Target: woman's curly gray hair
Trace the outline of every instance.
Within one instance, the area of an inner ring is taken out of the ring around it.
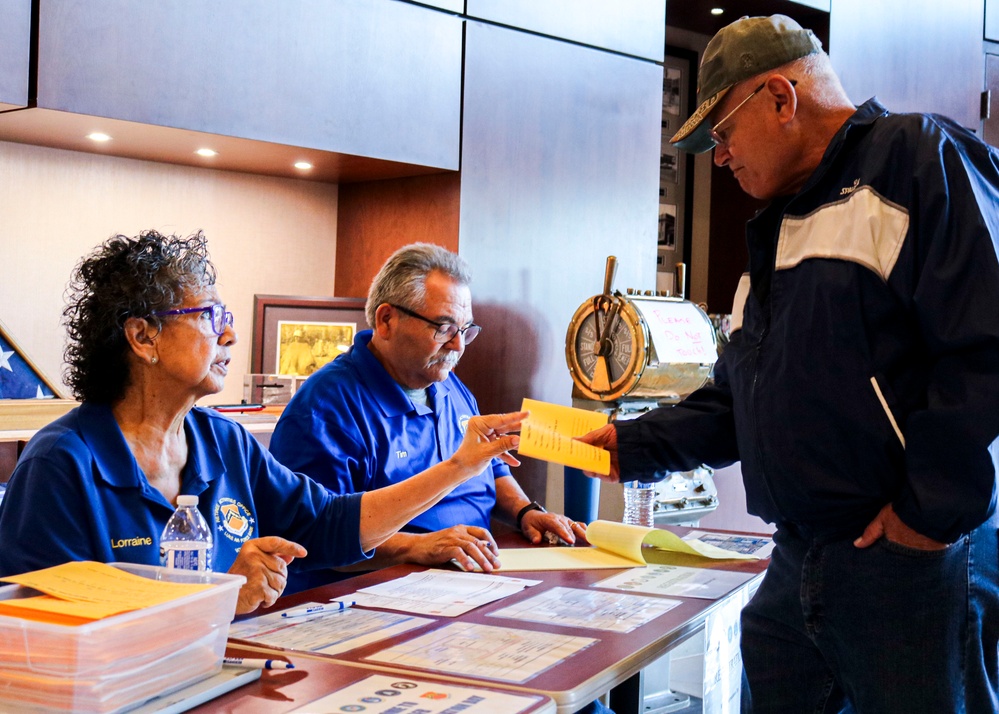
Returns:
[[[189,292],[214,285],[217,272],[209,257],[206,238],[200,231],[187,238],[167,236],[150,229],[133,238],[116,234],[77,264],[67,290],[67,306],[62,314],[69,337],[64,354],[66,365],[64,379],[79,400],[111,404],[121,398],[130,382],[129,349],[124,330],[126,319],[133,317],[145,318],[158,328],[161,322],[151,313],[178,307]]]

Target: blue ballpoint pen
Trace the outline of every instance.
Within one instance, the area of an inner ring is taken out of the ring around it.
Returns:
[[[282,617],[289,618],[306,616],[315,614],[334,613],[341,612],[351,607],[355,604],[353,601],[348,602],[340,601],[334,601],[327,604],[319,604],[297,609],[288,610],[282,613]]]
[[[226,657],[222,660],[224,665],[240,667],[252,669],[265,669],[269,670],[276,669],[295,669],[294,664],[281,660],[240,658],[236,657]]]

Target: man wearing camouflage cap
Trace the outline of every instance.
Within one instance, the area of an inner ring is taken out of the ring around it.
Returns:
[[[999,547],[997,543],[996,476],[999,471],[999,157],[971,133],[943,116],[891,113],[874,98],[857,107],[850,102],[815,36],[788,17],[744,18],[720,30],[703,52],[697,110],[671,140],[681,149],[699,153],[714,148],[714,163],[730,168],[744,192],[771,202],[746,225],[750,264],[737,289],[732,312],[732,339],[716,366],[715,381],[677,405],[597,430],[583,439],[612,450],[613,480],[654,480],[666,472],[741,462],[749,511],[777,525],[773,558],[760,589],[742,614],[742,653],[754,712],[999,712]]]

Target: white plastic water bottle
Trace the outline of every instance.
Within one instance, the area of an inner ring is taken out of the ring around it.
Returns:
[[[655,483],[644,483],[637,481],[624,482],[624,510],[623,523],[648,527],[654,527],[654,504],[656,492]]]
[[[211,558],[213,539],[210,528],[198,509],[198,495],[180,495],[177,499],[177,508],[166,524],[160,539],[161,564],[166,567],[186,570],[207,572],[211,570]]]

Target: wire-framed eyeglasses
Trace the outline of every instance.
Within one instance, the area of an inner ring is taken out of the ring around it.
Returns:
[[[765,81],[758,86],[728,113],[723,118],[713,125],[709,132],[709,136],[716,146],[728,145],[727,138],[722,135],[718,132],[719,127],[727,121],[754,96],[760,92],[766,85]],[[797,81],[796,80],[788,80],[792,87],[796,85]]]
[[[461,327],[452,323],[442,323],[431,320],[411,310],[401,306],[389,303],[390,306],[411,317],[419,319],[435,327],[434,340],[442,344],[449,342],[457,335],[462,335],[466,345],[472,342],[481,331],[482,327],[474,323],[470,323]]]
[[[225,331],[226,327],[233,327],[234,323],[234,319],[233,314],[225,309],[225,305],[221,304],[214,304],[209,306],[185,308],[152,312],[151,315],[160,317],[165,316],[199,313],[210,313],[211,325],[215,334],[221,336]]]

